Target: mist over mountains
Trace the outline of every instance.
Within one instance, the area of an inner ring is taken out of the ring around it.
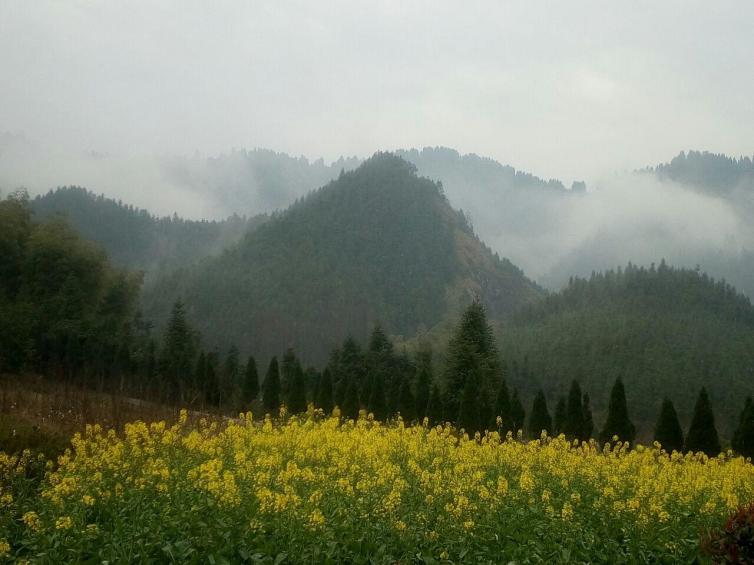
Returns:
[[[696,268],[725,279],[750,296],[754,296],[754,229],[750,220],[754,207],[754,168],[750,157],[733,158],[706,152],[683,152],[666,163],[598,179],[588,185],[575,181],[569,189],[557,179],[544,179],[488,158],[440,147],[394,151],[417,167],[418,174],[440,182],[451,206],[461,209],[477,234],[496,252],[510,260],[541,285],[558,290],[573,276],[588,276],[592,271],[613,268],[629,261],[646,266],[663,258],[673,265]],[[354,156],[329,163],[262,149],[234,151],[213,157],[154,156],[125,159],[106,155],[51,152],[22,137],[5,134],[0,140],[0,188],[6,191],[22,185],[39,194],[54,186],[74,184],[121,199],[158,215],[177,215],[189,218],[221,219],[235,214],[253,216],[281,209],[364,161]]]

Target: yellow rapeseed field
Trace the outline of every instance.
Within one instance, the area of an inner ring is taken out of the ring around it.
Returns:
[[[0,458],[2,513],[0,520],[0,555],[9,560],[96,562],[189,561],[298,563],[419,562],[596,562],[677,561],[691,558],[698,553],[700,532],[721,523],[732,509],[754,499],[754,467],[741,457],[667,454],[657,447],[629,449],[620,443],[600,449],[596,443],[573,444],[561,437],[525,442],[493,432],[477,438],[462,437],[451,427],[385,425],[364,418],[352,423],[315,415],[259,424],[248,414],[225,424],[210,423],[188,424],[185,412],[177,424],[134,422],[121,435],[92,426],[72,440],[73,450],[60,458],[34,490],[22,472],[27,455]]]

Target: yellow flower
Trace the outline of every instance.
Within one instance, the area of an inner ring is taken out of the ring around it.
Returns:
[[[64,516],[57,519],[55,524],[55,528],[59,530],[69,530],[72,526],[72,520],[70,516]]]
[[[0,557],[5,556],[9,554],[11,549],[9,543],[4,539],[0,539]]]
[[[40,529],[40,521],[39,517],[37,513],[33,511],[28,511],[22,516],[22,520],[27,527],[31,529],[36,531]]]

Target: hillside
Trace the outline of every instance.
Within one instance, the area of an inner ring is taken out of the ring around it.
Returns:
[[[351,334],[362,342],[377,321],[391,334],[410,335],[440,323],[477,293],[493,318],[504,319],[520,306],[538,298],[542,292],[508,261],[499,259],[476,238],[462,214],[451,209],[438,183],[417,176],[414,166],[391,154],[378,154],[360,166],[303,199],[252,232],[217,258],[207,259],[194,268],[185,269],[163,279],[145,294],[145,309],[155,320],[164,320],[174,298],[182,296],[192,320],[212,345],[235,344],[264,358],[281,352],[291,345],[309,362],[323,361],[332,347]]]
[[[140,269],[150,273],[160,268],[173,268],[191,263],[208,255],[219,252],[226,246],[239,240],[246,231],[264,222],[267,216],[245,217],[233,216],[221,221],[200,221],[186,220],[176,217],[157,217],[146,211],[94,193],[79,187],[63,187],[31,200],[31,207],[37,219],[42,220],[61,213],[80,235],[103,246],[113,262],[123,267]]]
[[[626,269],[595,274],[589,279],[573,279],[563,291],[519,312],[503,337],[505,357],[522,368],[528,357],[528,375],[521,369],[514,372],[514,384],[530,391],[543,385],[554,405],[556,394],[565,394],[570,380],[576,378],[592,396],[596,422],[602,421],[610,388],[617,377],[625,381],[631,413],[644,439],[653,427],[663,395],[673,400],[684,427],[688,425],[696,394],[701,386],[708,386],[718,417],[718,426],[723,436],[729,437],[746,395],[754,393],[754,309],[749,300],[730,286],[693,270],[670,268],[663,262],[658,267],[642,268],[629,265]]]

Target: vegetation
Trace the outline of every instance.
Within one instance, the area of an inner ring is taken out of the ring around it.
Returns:
[[[258,426],[249,415],[223,425],[187,423],[185,413],[177,425],[133,423],[117,436],[94,425],[72,440],[73,448],[36,488],[19,471],[28,462],[3,455],[0,464],[4,493],[12,493],[0,511],[0,547],[7,559],[40,558],[44,562],[203,560],[238,561],[389,563],[408,561],[435,562],[491,561],[688,562],[700,553],[699,533],[722,523],[729,512],[754,496],[754,467],[740,458],[707,459],[706,455],[669,456],[654,449],[627,450],[620,443],[603,450],[593,442],[574,447],[569,441],[550,438],[524,443],[492,433],[477,441],[458,436],[452,427],[387,426],[361,419],[357,423],[311,417]]]

